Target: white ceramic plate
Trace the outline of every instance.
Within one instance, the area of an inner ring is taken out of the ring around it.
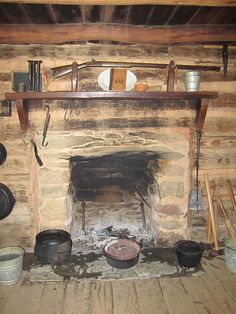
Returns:
[[[107,69],[100,73],[98,77],[98,83],[100,87],[104,90],[109,91],[110,81],[110,73],[111,69]],[[134,88],[135,83],[137,82],[137,78],[134,73],[128,70],[127,69],[126,82],[126,91],[128,91]]]

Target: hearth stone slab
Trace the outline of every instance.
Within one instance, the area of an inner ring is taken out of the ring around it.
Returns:
[[[26,271],[24,282],[26,284],[31,283],[53,281],[65,281],[69,282],[91,280],[103,280],[126,279],[156,278],[169,276],[173,277],[190,276],[200,276],[204,271],[200,265],[198,268],[186,269],[182,268],[178,263],[175,253],[172,248],[161,248],[153,247],[151,248],[144,248],[141,253],[138,262],[134,267],[127,269],[117,269],[112,267],[107,263],[106,259],[101,250],[95,250],[85,254],[79,252],[75,255],[71,255],[63,264],[51,266],[52,265],[43,265],[39,263],[34,254],[30,253],[26,254],[24,261],[24,271]]]

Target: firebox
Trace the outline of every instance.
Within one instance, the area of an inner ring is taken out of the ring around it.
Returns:
[[[158,170],[158,154],[152,151],[147,150],[141,152],[123,151],[97,157],[91,157],[75,156],[70,159],[70,168],[71,174],[70,179],[69,194],[71,196],[73,207],[73,218],[71,224],[71,233],[74,235],[81,231],[92,230],[90,229],[98,230],[108,228],[115,230],[126,231],[138,236],[152,230],[151,226],[150,213],[152,206],[151,198],[159,199],[159,194],[158,183],[153,175]]]

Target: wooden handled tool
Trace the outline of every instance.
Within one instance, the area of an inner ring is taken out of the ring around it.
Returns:
[[[230,180],[226,180],[226,183],[230,198],[233,205],[234,210],[236,213],[236,203],[234,195],[232,186]]]
[[[218,239],[219,230],[218,229],[218,217],[217,206],[214,205],[218,205],[216,204],[218,203],[214,202],[214,191],[215,190],[211,189],[211,197],[213,204],[214,214],[216,226],[216,234]],[[208,211],[208,229],[207,227],[208,232],[208,236],[207,241],[208,243],[212,243],[213,241],[212,225],[211,218],[209,210]]]
[[[209,207],[210,218],[212,227],[213,239],[214,245],[214,249],[215,251],[219,251],[218,241],[216,227],[214,211],[212,199],[211,194],[209,181],[208,176],[206,173],[204,176],[205,177],[206,187],[207,194]]]
[[[234,228],[234,227],[231,222],[228,214],[223,204],[221,199],[219,197],[217,200],[219,204],[221,211],[224,217],[225,223],[228,233],[231,238],[236,238],[236,232]]]

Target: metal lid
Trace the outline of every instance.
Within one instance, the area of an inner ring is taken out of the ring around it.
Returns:
[[[140,254],[141,247],[139,243],[133,240],[129,239],[115,239],[110,241],[105,245],[104,250],[104,254],[107,256],[117,260],[129,260],[134,258]]]

